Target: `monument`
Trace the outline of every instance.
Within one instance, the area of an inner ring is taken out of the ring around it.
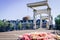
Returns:
[[[27,6],[27,7],[32,8],[33,12],[34,12],[33,17],[34,25],[34,29],[36,29],[36,17],[34,16],[40,15],[40,28],[42,28],[42,19],[44,19],[48,20],[47,23],[46,27],[49,29],[50,25],[52,25],[52,21],[51,14],[51,9],[48,4],[48,0],[44,0],[44,1],[32,3],[28,3]],[[38,9],[40,10],[33,9],[36,7],[42,7],[45,6],[48,8],[44,9]],[[48,16],[43,17],[42,14],[47,14]]]

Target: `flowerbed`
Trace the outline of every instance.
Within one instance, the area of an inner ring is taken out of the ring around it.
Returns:
[[[41,32],[35,32],[33,33],[26,33],[22,35],[21,34],[18,38],[18,40],[59,40],[57,38],[59,37],[51,33]]]

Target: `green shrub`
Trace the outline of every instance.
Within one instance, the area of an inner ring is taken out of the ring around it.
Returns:
[[[55,19],[55,21],[56,29],[60,29],[60,15],[58,15]]]

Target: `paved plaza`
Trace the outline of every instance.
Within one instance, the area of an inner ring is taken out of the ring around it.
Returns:
[[[26,33],[37,32],[54,32],[54,30],[49,30],[42,28],[44,29],[39,28],[41,29],[31,30],[22,30],[14,31],[4,32],[0,32],[0,40],[17,40],[18,36],[23,34]]]

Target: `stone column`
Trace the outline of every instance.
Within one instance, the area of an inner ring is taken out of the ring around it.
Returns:
[[[42,28],[42,17],[40,13],[40,28]]]
[[[44,0],[47,1],[48,3],[48,0]]]
[[[34,8],[33,10],[34,14],[33,15],[33,19],[34,29],[36,29],[36,17],[35,19],[36,14],[36,10]]]
[[[51,9],[50,8],[46,9],[48,10],[48,14],[49,24],[48,30],[51,24],[52,24],[51,21]]]
[[[50,21],[49,26],[51,30],[52,28],[52,23],[53,25],[51,15],[51,9],[49,13],[50,20],[48,21]]]

